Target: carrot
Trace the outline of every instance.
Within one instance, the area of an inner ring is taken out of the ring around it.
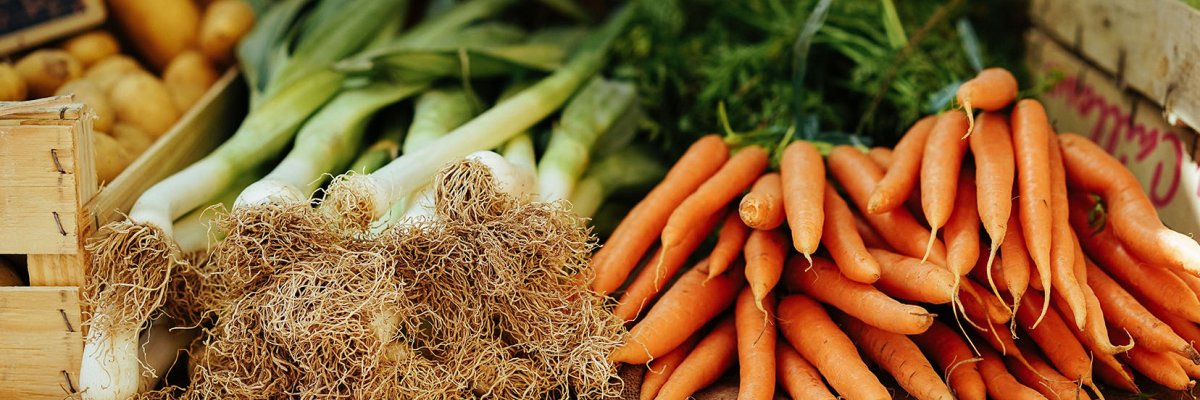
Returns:
[[[807,258],[816,251],[821,239],[824,216],[822,197],[825,184],[825,166],[822,160],[821,154],[813,144],[803,141],[797,141],[788,145],[783,152],[779,165],[786,218],[792,234],[793,247]]]
[[[831,175],[838,181],[859,210],[865,210],[867,198],[877,185],[882,176],[882,172],[865,154],[850,146],[835,146],[826,159]],[[913,257],[921,257],[929,246],[930,231],[921,225],[906,209],[898,208],[886,212],[861,214],[887,243],[898,252]],[[945,265],[945,249],[940,240],[935,240],[929,258],[934,264]]]
[[[997,400],[1042,400],[1047,398],[1035,390],[1019,382],[1007,369],[1001,356],[989,348],[983,347],[979,349],[981,361],[977,364],[980,373],[986,384],[987,394]]]
[[[1182,367],[1189,378],[1196,379],[1200,378],[1200,366],[1185,357],[1172,353],[1167,354],[1178,364]]]
[[[1117,359],[1115,354],[1101,345],[1094,335],[1085,334],[1082,330],[1072,324],[1066,325],[1074,336],[1084,347],[1093,359],[1093,374],[1096,375],[1101,366],[1108,367],[1110,376],[1104,379],[1116,380],[1125,387],[1133,384],[1133,376],[1123,364]],[[1061,296],[1055,295],[1055,308],[1059,313],[1063,313],[1062,309],[1065,305],[1061,300]],[[1111,347],[1114,345],[1105,343],[1105,346]],[[1107,338],[1107,330],[1103,336]],[[1128,346],[1123,349],[1127,350]]]
[[[1200,365],[1200,354],[1186,341],[1173,331],[1162,321],[1157,318],[1114,280],[1090,261],[1087,260],[1088,273],[1087,278],[1088,285],[1093,289],[1104,311],[1104,318],[1115,327],[1129,333],[1138,345],[1155,352],[1172,352],[1188,358]]]
[[[706,181],[682,202],[671,214],[662,232],[661,239],[662,252],[666,252],[673,248],[683,244],[690,232],[705,220],[717,212],[753,183],[767,166],[769,155],[762,147],[752,145],[742,149],[730,158],[710,179]],[[661,258],[660,264],[655,267],[657,277],[661,277]]]
[[[742,221],[739,213],[730,213],[726,216],[718,233],[717,241],[709,255],[708,275],[710,279],[725,272],[734,259],[741,255],[750,230]]]
[[[775,299],[770,295],[765,302],[758,299],[748,290],[744,289],[739,295],[735,307],[737,350],[739,370],[739,399],[761,399],[768,400],[773,398],[776,385],[776,328],[773,324],[775,312]]]
[[[688,338],[685,342],[664,356],[656,359],[650,363],[642,381],[639,398],[642,400],[650,400],[655,398],[659,392],[661,388],[695,346],[700,338],[698,333]]]
[[[1018,214],[1013,212],[1009,217],[1008,226],[1001,246],[1003,279],[1013,300],[1013,308],[1019,307],[1021,298],[1027,289],[1031,281],[1031,267],[1032,261],[1027,249]]]
[[[771,230],[780,226],[785,221],[785,213],[783,201],[782,186],[779,173],[771,172],[762,175],[753,185],[750,190],[742,199],[739,204],[739,214],[743,222],[751,228],[763,230]]]
[[[1072,245],[1075,275],[1079,281],[1084,298],[1087,315],[1087,319],[1081,329],[1088,342],[1092,343],[1090,347],[1104,353],[1114,354],[1126,351],[1133,345],[1119,346],[1113,344],[1109,337],[1102,306],[1095,293],[1087,282],[1087,260],[1072,231],[1068,229],[1067,233]],[[1063,297],[1063,291],[1056,292],[1055,299],[1059,306],[1058,310],[1066,316],[1068,305]]]
[[[1132,368],[1152,381],[1172,390],[1180,391],[1189,390],[1195,383],[1188,376],[1184,368],[1167,353],[1155,352],[1139,346],[1135,346],[1127,352],[1123,354],[1123,358],[1127,360]],[[1113,331],[1114,336],[1120,333]]]
[[[1076,265],[1075,248],[1069,221],[1069,204],[1065,173],[1057,140],[1049,140],[1050,146],[1051,196],[1052,235],[1051,240],[1051,278],[1052,284],[1066,301],[1070,311],[1077,327],[1083,328],[1087,320],[1087,310],[1086,297],[1082,288],[1087,278],[1076,276],[1075,269]]]
[[[986,323],[987,328],[979,326],[971,325],[987,342],[991,347],[1005,356],[1012,357],[1023,363],[1026,363],[1024,356],[1016,344],[1014,339],[1015,333],[1003,332],[998,330],[987,316],[987,312],[981,303],[973,301],[963,301],[961,304],[963,308],[964,315],[971,321],[982,321]],[[977,350],[983,347],[971,346]]]
[[[787,240],[779,230],[754,230],[750,235],[745,246],[745,257],[746,263],[745,272],[748,284],[759,310],[763,310],[762,301],[776,285],[779,281],[784,267],[784,263],[788,250]]]
[[[640,271],[621,296],[614,311],[616,316],[627,322],[635,320],[658,295],[663,285],[675,276],[694,250],[702,243],[719,219],[719,215],[713,215],[694,230],[690,232],[688,237],[678,246],[670,250],[654,252],[652,257]],[[661,270],[657,272],[653,266],[661,266]],[[698,266],[707,266],[702,261]]]
[[[710,332],[700,340],[689,354],[684,359],[663,385],[655,399],[686,399],[696,392],[717,381],[724,372],[733,366],[737,359],[737,342],[736,325],[734,316],[730,315],[719,320]]]
[[[878,280],[881,274],[879,263],[868,253],[862,237],[854,225],[855,221],[852,212],[849,207],[832,186],[827,184],[825,189],[824,206],[826,214],[821,241],[841,271],[848,279],[858,282],[870,284]]]
[[[788,262],[785,272],[784,282],[790,292],[800,291],[823,303],[828,304],[881,329],[903,334],[917,334],[925,331],[933,321],[934,316],[921,307],[901,303],[870,285],[852,281],[842,276],[834,264],[823,258],[815,257],[811,266],[805,265],[804,260],[793,256]]]
[[[613,352],[609,357],[610,362],[622,362],[632,364],[643,364],[654,358],[662,356],[680,345],[690,336],[732,304],[738,292],[744,284],[741,268],[739,264],[728,273],[706,281],[706,274],[702,269],[694,268],[683,275],[649,311],[645,317],[630,330],[629,340]]]
[[[849,399],[891,399],[890,393],[879,381],[862,360],[854,344],[834,322],[820,305],[806,296],[797,294],[786,297],[781,300],[778,307],[778,315],[779,325],[784,336],[805,359],[812,363],[840,396]]]
[[[975,358],[967,344],[956,332],[949,327],[939,322],[935,322],[926,332],[910,337],[916,344],[944,373],[950,386],[958,398],[965,400],[977,399],[982,400],[987,397],[987,389],[977,363],[980,359]]]
[[[1037,391],[1047,398],[1060,400],[1075,399],[1090,399],[1086,392],[1075,382],[1066,377],[1040,357],[1031,353],[1027,356],[1028,364],[1023,364],[1013,359],[1006,360],[1009,369],[1018,380],[1025,385]]]
[[[1198,293],[1200,293],[1200,278],[1188,274],[1184,272],[1173,269],[1169,271],[1181,279],[1190,290],[1193,297]],[[1186,296],[1186,292],[1184,295]]]
[[[1043,292],[1049,293],[1052,287],[1050,264],[1053,219],[1051,215],[1051,175],[1049,145],[1053,133],[1043,106],[1035,99],[1022,99],[1016,105],[1011,116],[1012,122],[1014,153],[1016,157],[1018,183],[1019,215],[1027,248],[1040,279]],[[1049,308],[1049,296],[1045,296],[1040,315],[1033,327],[1044,318]]]
[[[621,286],[648,248],[654,243],[673,211],[692,193],[718,171],[728,158],[728,147],[718,135],[707,135],[693,143],[685,153],[668,172],[664,178],[621,222],[604,245],[591,259],[596,274],[591,283],[592,289],[602,294],[610,293]]]
[[[1133,371],[1123,364],[1120,364],[1120,368],[1118,369],[1103,363],[1097,363],[1094,368],[1094,375],[1101,381],[1113,388],[1133,393],[1141,393],[1133,377]],[[1112,360],[1116,360],[1115,355]]]
[[[792,399],[832,400],[836,399],[824,382],[819,371],[806,360],[786,341],[781,341],[776,345],[777,379]]]
[[[966,115],[959,111],[948,111],[940,115],[928,138],[923,155],[920,172],[920,187],[922,206],[926,220],[931,229],[929,243],[932,244],[936,238],[937,231],[947,223],[955,207],[955,199],[958,188],[956,184],[959,178],[962,161],[968,143],[961,139],[959,133],[966,130],[968,123]],[[921,261],[927,260],[931,248],[927,248]]]
[[[1006,238],[1012,209],[1012,190],[1015,174],[1015,162],[1009,125],[1003,115],[985,111],[978,119],[978,128],[970,138],[969,144],[976,166],[977,207],[980,220],[990,239],[990,250],[986,268],[990,271],[997,251]]]
[[[903,335],[882,330],[843,314],[839,319],[848,335],[858,346],[865,355],[895,378],[899,385],[918,400],[939,399],[954,399],[954,396],[915,343]]]
[[[1067,324],[1059,314],[1052,310],[1048,312],[1036,328],[1029,328],[1038,319],[1035,309],[1037,302],[1042,301],[1040,293],[1029,292],[1023,299],[1024,304],[1017,314],[1018,321],[1024,329],[1056,368],[1064,375],[1072,379],[1091,385],[1091,372],[1090,358],[1079,341],[1075,338]],[[1026,358],[1032,362],[1033,357],[1026,353]]]
[[[989,320],[994,323],[1002,325],[1008,323],[1011,319],[1012,315],[1003,302],[993,296],[989,296],[986,288],[971,279],[963,279],[960,287],[960,298],[964,298],[961,294],[965,293],[975,301],[979,302],[984,309]]]
[[[886,170],[890,168],[893,162],[893,150],[885,147],[873,147],[868,151],[868,155],[875,163],[883,169]]]
[[[878,248],[892,250],[891,248],[886,242],[868,223],[864,218],[855,211],[851,210],[854,217],[855,229],[866,247],[873,248]]]
[[[1003,259],[1002,255],[997,254],[993,268],[989,271],[986,264],[990,260],[981,257],[977,261],[975,267],[971,269],[970,276],[980,282],[987,282],[992,287],[995,297],[1004,301],[999,292],[1009,292],[1008,282],[1004,279]]]
[[[1016,79],[1008,70],[1002,68],[995,67],[982,70],[976,77],[969,80],[960,85],[956,93],[957,100],[964,108],[969,117],[973,114],[973,107],[989,111],[996,111],[1010,104],[1017,97],[1018,85]],[[963,138],[971,135],[975,123],[973,118]]]
[[[898,298],[934,304],[941,304],[950,303],[955,295],[953,274],[941,266],[930,263],[922,263],[919,259],[880,249],[868,249],[869,253],[878,261],[881,267],[881,279],[874,284],[877,288],[887,294]]]
[[[1144,264],[1131,255],[1126,249],[1114,236],[1110,225],[1104,226],[1097,232],[1088,225],[1088,212],[1093,202],[1084,195],[1072,196],[1071,223],[1078,233],[1081,244],[1088,254],[1092,255],[1099,266],[1111,275],[1122,287],[1139,296],[1146,305],[1153,304],[1190,321],[1200,322],[1200,300],[1195,295],[1189,296],[1190,290],[1184,281],[1166,269]]]
[[[980,237],[979,233],[980,221],[977,207],[974,175],[969,167],[958,176],[957,193],[952,214],[946,224],[944,233],[947,253],[947,267],[955,276],[956,287],[959,278],[968,274],[975,265],[979,258],[980,248]]]
[[[894,148],[891,165],[886,169],[887,173],[879,181],[877,186],[869,191],[869,200],[862,203],[869,206],[860,208],[872,214],[884,213],[895,209],[904,203],[916,186],[922,159],[928,137],[938,118],[934,116],[928,116],[919,120],[910,127]]]
[[[1068,176],[1071,182],[1084,190],[1100,194],[1105,200],[1108,218],[1119,241],[1135,256],[1152,264],[1167,266],[1200,276],[1200,244],[1190,237],[1166,228],[1160,220],[1156,210],[1132,173],[1120,162],[1090,140],[1075,134],[1063,134],[1060,139],[1063,149],[1063,156]]]
[[[1162,308],[1150,303],[1141,303],[1157,318],[1168,325],[1172,331],[1194,346],[1200,343],[1200,326],[1190,322],[1171,313]]]

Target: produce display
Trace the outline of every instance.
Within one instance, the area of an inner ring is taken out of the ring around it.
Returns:
[[[994,15],[1006,2],[855,0],[648,1],[386,0],[109,0],[110,23],[0,64],[0,101],[15,101],[70,94],[93,110],[94,148],[100,182],[109,182],[204,98],[224,68],[237,68],[247,89],[247,113],[219,147],[139,193],[130,210],[87,237],[81,361],[73,388],[82,399],[480,398],[525,399],[847,398],[1020,399],[1186,396],[1200,374],[1200,245],[1190,232],[1172,231],[1125,160],[1085,136],[1059,130],[1040,97],[1058,80],[1022,69],[1019,18]],[[0,286],[24,285],[20,266],[0,256]]]
[[[93,125],[98,180],[109,183],[177,122],[215,82],[219,75],[218,69],[231,65],[235,43],[253,27],[254,15],[249,4],[242,0],[211,1],[201,13],[201,5],[190,0],[148,1],[114,1],[108,4],[117,21],[115,28],[125,41],[120,41],[112,31],[104,29],[89,31],[63,40],[55,46],[34,50],[20,57],[12,64],[0,63],[0,101],[17,101],[60,95],[73,95],[77,101],[87,104],[96,115]],[[139,60],[146,60],[148,69]]]

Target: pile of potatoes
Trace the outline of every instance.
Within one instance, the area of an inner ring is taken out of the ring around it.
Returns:
[[[121,43],[113,33],[105,30],[94,30],[64,40],[56,47],[35,50],[18,59],[15,64],[0,63],[0,101],[16,101],[60,95],[73,94],[78,101],[88,104],[96,115],[93,125],[97,173],[100,182],[110,182],[161,136],[171,128],[183,113],[190,109],[219,77],[218,69],[233,64],[236,44],[254,25],[253,9],[243,0],[217,0],[198,3],[191,0],[109,0],[108,5],[117,27],[138,58],[123,53]]]

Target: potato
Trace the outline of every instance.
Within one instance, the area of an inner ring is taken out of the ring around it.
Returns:
[[[197,40],[201,51],[211,60],[222,65],[231,65],[234,61],[236,44],[254,27],[255,17],[253,10],[249,4],[242,0],[216,0],[209,4],[202,18]]]
[[[83,70],[82,64],[69,53],[58,49],[41,49],[30,53],[16,63],[15,67],[25,81],[28,89],[28,95],[33,98],[49,97],[64,83],[82,76]]]
[[[129,56],[117,54],[106,58],[98,62],[88,69],[85,74],[85,78],[93,82],[103,93],[108,94],[117,81],[123,76],[128,73],[144,70],[139,63]]]
[[[62,48],[69,53],[78,59],[83,65],[86,68],[107,57],[120,53],[120,47],[115,37],[108,32],[101,30],[96,30],[81,34],[70,39],[63,43]]]
[[[0,259],[0,286],[24,286],[25,284],[18,274],[14,266],[1,256]]]
[[[207,90],[218,79],[218,73],[205,57],[196,50],[188,50],[178,55],[167,67],[163,74],[163,80],[171,94],[177,110],[184,112],[190,108]]]
[[[127,151],[129,155],[135,158],[139,156],[154,143],[155,139],[153,136],[130,124],[119,123],[114,125],[111,132],[111,136]]]
[[[21,101],[26,99],[27,91],[25,80],[12,64],[6,63],[0,63],[0,101]]]
[[[172,102],[171,95],[163,83],[155,77],[145,72],[132,72],[124,75],[113,87],[109,94],[111,104],[116,113],[117,122],[128,123],[157,138],[167,131],[178,119],[179,114]]]
[[[157,71],[161,71],[179,53],[194,45],[199,24],[200,14],[197,5],[190,0],[109,0],[107,4],[122,28],[125,36],[141,56]]]
[[[76,79],[63,85],[56,91],[55,95],[59,95],[74,94],[76,101],[87,104],[97,115],[97,119],[93,121],[93,129],[99,131],[110,132],[115,119],[115,114],[108,101],[108,96],[103,93],[95,84],[88,80],[84,79]]]
[[[125,149],[112,137],[102,132],[94,132],[94,155],[97,177],[99,183],[112,182],[128,165],[132,163],[133,159]]]

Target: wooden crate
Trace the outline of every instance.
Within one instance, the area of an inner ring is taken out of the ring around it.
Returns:
[[[60,399],[76,392],[83,344],[81,329],[80,287],[84,282],[86,259],[83,243],[100,225],[120,218],[142,192],[155,183],[209,153],[235,130],[246,110],[246,87],[235,70],[228,71],[180,121],[111,183],[98,189],[92,151],[90,112],[83,104],[71,103],[70,98],[50,98],[18,103],[0,103],[0,254],[26,254],[30,287],[0,287],[0,398]]]

